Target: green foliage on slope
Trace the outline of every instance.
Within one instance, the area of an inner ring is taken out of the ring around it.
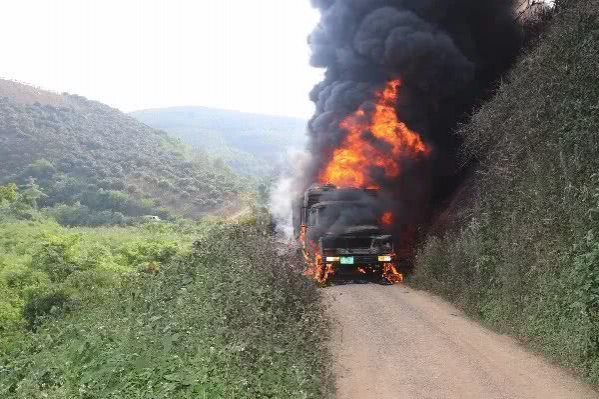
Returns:
[[[12,277],[6,278],[6,268],[19,275],[27,284],[24,289],[25,315],[35,315],[35,329],[17,336],[14,332],[0,331],[0,398],[190,398],[321,398],[327,386],[327,373],[324,366],[323,345],[326,335],[316,288],[299,274],[300,260],[293,257],[281,258],[272,239],[257,225],[200,225],[187,230],[164,224],[154,225],[155,231],[120,229],[68,230],[49,225],[31,226],[20,224],[0,227],[8,230],[0,239],[0,246],[11,250],[22,266],[5,266],[0,271],[0,289],[21,290]],[[19,306],[19,294],[12,303],[0,297],[0,314],[6,319],[15,316],[10,307]],[[41,230],[52,231],[52,237],[29,249],[27,243],[37,242]],[[191,250],[187,238],[200,237]],[[28,292],[43,292],[44,297],[33,295]],[[58,275],[70,271],[66,280]],[[54,287],[42,291],[41,286]]]
[[[315,286],[301,275],[301,260],[294,254],[283,255],[267,227],[269,219],[248,203],[241,222],[207,214],[252,198],[244,192],[252,182],[238,177],[224,165],[190,151],[178,141],[108,107],[78,97],[48,93],[40,97],[46,105],[30,103],[38,94],[36,90],[0,80],[0,95],[4,89],[12,98],[0,98],[0,398],[178,398],[199,397],[222,398],[320,398],[328,387],[324,345],[326,330]],[[172,216],[204,216],[199,222]],[[155,215],[168,221],[157,221]]]
[[[463,306],[468,313],[501,330],[522,338],[533,347],[566,366],[576,369],[594,383],[599,382],[599,1],[570,0],[559,4],[564,8],[555,18],[549,31],[536,47],[523,57],[492,100],[481,108],[462,132],[466,141],[466,154],[480,161],[476,177],[476,193],[469,223],[440,237],[430,238],[419,255],[415,281],[420,286],[440,293]]]
[[[190,223],[170,224],[165,223],[123,228],[63,228],[51,219],[39,217],[37,221],[16,221],[0,222],[0,311],[0,337],[35,327],[39,319],[64,310],[80,307],[83,302],[93,301],[107,291],[119,285],[120,278],[125,274],[144,270],[150,267],[159,269],[161,265],[190,247],[194,234],[199,234],[204,228]],[[13,340],[0,339],[0,351],[14,344]]]
[[[306,121],[295,118],[261,115],[199,107],[172,107],[174,108],[155,109],[132,112],[132,116],[152,127],[164,130],[179,138],[185,143],[208,154],[214,159],[220,159],[228,166],[238,173],[255,176],[264,176],[270,174],[285,159],[288,148],[304,148]]]
[[[116,110],[99,103],[86,100],[79,96],[55,95],[59,105],[20,102],[14,99],[20,86],[24,92],[27,86],[13,85],[9,94],[14,97],[3,97],[0,90],[0,183],[15,182],[23,187],[33,178],[45,195],[38,203],[43,207],[52,207],[59,204],[75,207],[84,206],[81,212],[117,212],[126,216],[137,216],[151,214],[197,216],[236,204],[240,193],[245,190],[246,184],[226,166],[217,164],[205,157],[197,156],[191,157],[183,145],[163,132],[155,130]]]

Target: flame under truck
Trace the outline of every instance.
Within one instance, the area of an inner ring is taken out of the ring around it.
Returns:
[[[338,188],[333,185],[312,186],[305,192],[297,222],[302,249],[307,265],[307,273],[312,275],[323,285],[333,277],[354,276],[361,275],[373,277],[393,283],[403,281],[403,275],[397,272],[396,265],[397,261],[394,249],[394,237],[381,223],[382,213],[376,189]]]

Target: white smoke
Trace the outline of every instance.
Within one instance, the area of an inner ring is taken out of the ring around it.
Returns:
[[[278,181],[271,190],[269,202],[269,208],[272,216],[276,224],[277,231],[287,239],[292,239],[294,235],[293,216],[293,208],[294,202],[298,201],[302,196],[302,188],[303,174],[310,162],[310,156],[305,150],[289,150],[287,158],[287,166],[285,167]]]

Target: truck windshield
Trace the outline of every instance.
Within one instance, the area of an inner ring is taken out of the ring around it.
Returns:
[[[318,225],[323,227],[334,226],[347,226],[345,227],[364,225],[378,225],[378,216],[376,210],[371,207],[365,205],[353,203],[336,203],[324,206],[319,209],[318,216]]]

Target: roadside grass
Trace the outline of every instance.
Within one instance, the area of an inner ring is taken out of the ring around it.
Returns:
[[[316,287],[299,273],[301,261],[293,256],[281,255],[271,237],[258,225],[216,225],[209,226],[187,254],[183,250],[156,269],[124,274],[117,285],[111,286],[91,304],[57,317],[50,312],[34,331],[28,331],[0,357],[0,397],[9,399],[24,398],[311,398],[324,397],[331,386],[324,347],[328,329],[321,311]]]
[[[162,263],[167,262],[176,255],[190,252],[194,234],[200,234],[205,225],[188,223],[172,224],[149,224],[138,227],[70,228],[61,227],[54,220],[42,218],[36,221],[0,221],[0,353],[18,340],[6,338],[11,334],[18,334],[26,329],[34,330],[38,319],[50,313],[80,307],[89,302],[93,302],[111,288],[119,286],[122,276],[148,268],[159,268]]]
[[[468,314],[499,330],[518,337],[564,366],[576,370],[592,383],[599,384],[599,4],[596,0],[569,0],[556,16],[550,29],[534,48],[525,54],[491,101],[481,107],[461,132],[466,142],[465,156],[478,161],[472,217],[466,225],[455,226],[442,236],[429,238],[419,252],[413,284],[440,294],[463,307]]]

